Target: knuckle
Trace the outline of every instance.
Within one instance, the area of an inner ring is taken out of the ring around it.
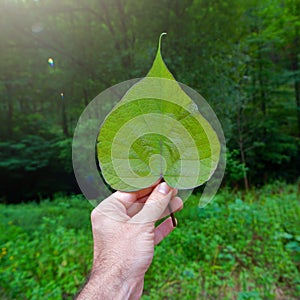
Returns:
[[[97,208],[94,208],[91,213],[91,222],[94,223],[96,222],[99,217],[99,212],[98,214]]]

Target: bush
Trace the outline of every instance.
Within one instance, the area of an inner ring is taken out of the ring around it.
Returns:
[[[63,140],[57,136],[53,136],[50,138],[34,135],[28,135],[18,141],[9,141],[0,143],[0,179],[2,183],[0,193],[0,201],[7,203],[17,203],[30,200],[44,198],[60,191],[72,192],[76,191],[75,184],[75,179],[71,167],[71,139]]]
[[[249,299],[253,300],[264,299],[299,299],[300,293],[300,226],[299,222],[300,210],[295,186],[278,183],[245,194],[241,192],[233,193],[226,188],[206,207],[201,209],[197,207],[198,197],[194,195],[185,204],[184,210],[175,214],[180,226],[156,248],[153,262],[146,275],[143,299],[229,299]],[[55,200],[36,203],[0,206],[0,299],[71,299],[84,282],[92,263],[92,239],[89,215],[92,207],[84,198],[78,196],[68,197],[57,196]]]

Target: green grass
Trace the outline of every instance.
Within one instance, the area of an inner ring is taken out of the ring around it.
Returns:
[[[202,210],[197,207],[198,199],[195,195],[186,202],[183,210],[176,214],[179,224],[178,228],[156,248],[154,260],[146,276],[143,300],[154,299],[249,299],[253,300],[264,299],[300,299],[300,209],[296,186],[277,183],[245,194],[224,189],[216,196],[214,201]],[[83,283],[91,265],[92,257],[92,239],[89,214],[92,208],[90,204],[80,196],[68,197],[59,196],[53,201],[45,201],[40,204],[0,205],[0,299],[71,299]]]

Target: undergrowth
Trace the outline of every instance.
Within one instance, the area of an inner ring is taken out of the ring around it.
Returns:
[[[195,195],[185,202],[184,209],[176,214],[178,221],[178,228],[160,244],[156,248],[153,262],[146,275],[143,300],[174,299],[249,299],[253,300],[266,299],[298,299],[300,295],[300,209],[296,186],[278,183],[248,192],[233,192],[225,188],[215,197],[214,201],[203,208],[198,208],[199,197]],[[39,204],[0,205],[0,299],[72,299],[74,295],[83,284],[91,266],[92,258],[92,239],[89,214],[93,207],[80,196],[67,197],[59,196],[53,201],[43,201]]]

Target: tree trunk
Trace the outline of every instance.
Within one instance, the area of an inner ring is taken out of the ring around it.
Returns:
[[[299,49],[299,41],[298,30],[296,36],[294,43],[295,49],[293,54],[292,55],[292,69],[295,75],[294,82],[295,97],[296,105],[297,122],[298,126],[298,135],[300,138],[300,85],[299,74],[297,74],[299,71],[299,65],[297,49]]]
[[[5,84],[5,85],[7,93],[7,105],[8,109],[7,118],[7,124],[6,122],[7,128],[7,135],[10,139],[12,137],[13,133],[13,116],[14,112],[13,101],[12,88],[10,84],[8,83]]]
[[[65,100],[63,97],[62,102],[62,126],[63,132],[66,137],[68,136],[68,129],[67,118],[66,109]]]
[[[85,107],[89,104],[89,102],[88,93],[86,88],[83,88],[84,103]]]
[[[295,88],[296,107],[297,116],[298,128],[298,135],[300,138],[300,82],[299,80],[295,80],[294,86]]]
[[[240,150],[241,160],[242,163],[244,167],[243,174],[244,183],[245,189],[247,192],[249,189],[249,184],[247,175],[246,170],[246,162],[245,155],[244,142],[242,133],[241,116],[241,108],[238,109],[237,122],[238,132],[239,138],[238,142]]]
[[[261,48],[259,51],[259,58],[258,56],[259,62],[259,71],[258,69],[259,75],[258,73],[259,84],[261,107],[262,112],[265,117],[266,113],[266,100],[265,85],[263,73],[263,65],[261,53],[260,54]]]

